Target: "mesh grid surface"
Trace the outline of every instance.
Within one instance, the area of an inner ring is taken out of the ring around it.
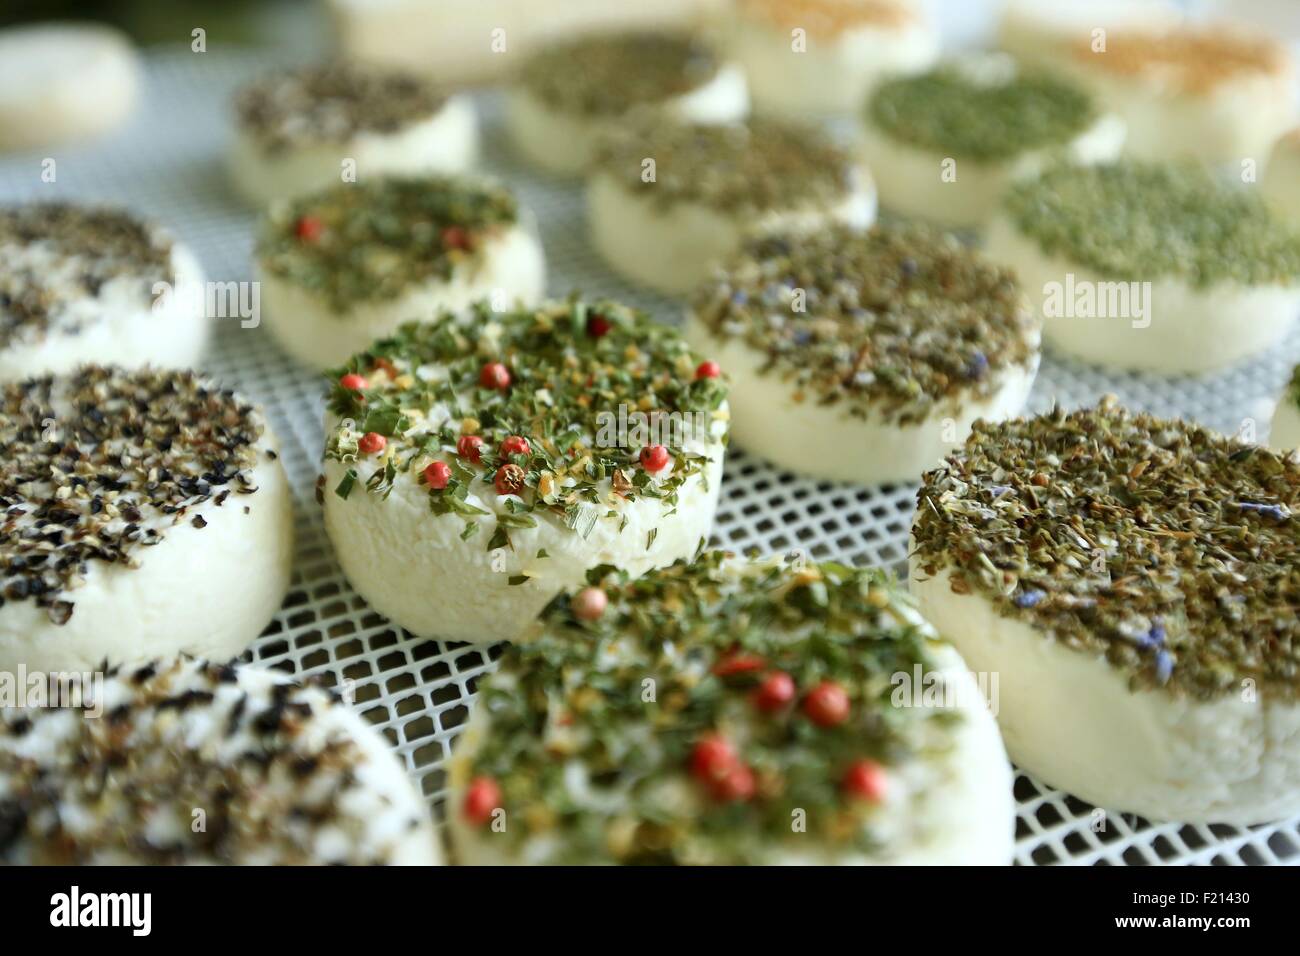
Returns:
[[[282,442],[283,460],[296,494],[297,563],[291,591],[275,620],[244,656],[249,660],[346,690],[359,710],[383,732],[441,818],[446,786],[442,765],[465,721],[478,678],[489,670],[501,650],[413,639],[370,610],[340,574],[313,495],[321,448],[322,380],[281,355],[265,328],[243,329],[235,319],[225,319],[204,367],[265,405]],[[222,167],[232,90],[268,64],[249,54],[173,52],[150,55],[142,106],[129,126],[93,146],[55,150],[57,180],[43,183],[41,153],[0,159],[0,201],[71,198],[115,202],[160,220],[197,251],[211,280],[249,280],[254,217],[229,192]],[[734,449],[729,454],[713,543],[719,547],[777,553],[800,549],[813,558],[902,568],[915,487],[860,488],[792,477]],[[1300,859],[1300,819],[1251,828],[1163,823],[1111,814],[1097,832],[1092,807],[1021,774],[1016,777],[1018,864],[1148,864],[1161,863],[1269,864]],[[1047,358],[1030,401],[1034,409],[1090,403],[1111,391],[1135,408],[1193,419],[1228,432],[1257,421],[1262,431],[1273,399],[1300,353],[1300,334],[1274,354],[1215,377],[1169,380],[1119,375]],[[628,286],[605,270],[587,243],[580,188],[570,183],[539,177],[515,160],[501,130],[495,98],[483,96],[486,166],[513,184],[539,221],[555,295],[577,290],[627,300],[673,322],[681,305]]]

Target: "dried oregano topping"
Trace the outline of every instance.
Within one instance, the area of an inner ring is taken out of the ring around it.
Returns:
[[[1242,444],[1191,424],[1125,412],[1109,398],[1096,408],[998,424],[978,423],[965,447],[924,478],[914,530],[915,562],[926,575],[950,571],[955,593],[976,593],[993,602],[1000,614],[1027,622],[1072,649],[1102,655],[1138,688],[1158,687],[1204,699],[1240,692],[1245,678],[1292,698],[1300,687],[1300,464],[1260,447]]]
[[[51,328],[70,335],[85,326],[86,313],[68,308],[98,298],[106,284],[128,282],[141,309],[151,307],[155,283],[175,283],[171,240],[123,211],[101,208],[85,208],[63,203],[40,203],[0,208],[0,346],[40,340]]]
[[[155,864],[206,863],[385,863],[391,858],[395,845],[422,821],[380,820],[397,812],[384,798],[359,792],[357,767],[369,760],[346,733],[336,727],[323,734],[303,732],[307,723],[340,704],[322,687],[304,687],[230,666],[175,659],[125,670],[109,670],[101,686],[87,683],[77,713],[60,706],[0,708],[0,862],[64,865],[131,860]],[[202,810],[204,826],[196,829],[194,811]],[[321,852],[337,853],[337,858],[320,860]]]
[[[261,79],[238,92],[235,104],[239,124],[268,153],[282,152],[296,146],[324,143],[344,143],[358,133],[395,133],[412,124],[431,119],[443,106],[447,97],[425,79],[403,71],[338,62],[279,72]]]
[[[509,821],[503,832],[485,832],[481,839],[544,849],[544,863],[748,864],[770,862],[783,853],[873,853],[886,859],[896,848],[880,825],[883,815],[918,817],[926,797],[949,783],[940,756],[949,751],[960,713],[951,708],[894,706],[895,675],[935,675],[930,647],[935,635],[891,577],[878,570],[827,564],[795,568],[773,560],[742,562],[716,551],[633,580],[607,565],[588,572],[588,589],[557,598],[543,614],[538,634],[508,649],[498,672],[486,679],[476,703],[489,721],[481,745],[466,758],[471,798],[450,812],[474,814],[474,789],[494,791]],[[906,838],[925,841],[924,825],[909,819]],[[791,833],[798,810],[806,816],[806,832]]]
[[[256,250],[264,271],[326,299],[335,312],[343,313],[356,303],[397,298],[417,284],[449,279],[458,268],[471,267],[480,260],[484,243],[516,224],[519,210],[514,195],[502,186],[470,179],[435,176],[414,178],[383,177],[352,184],[341,184],[273,209],[264,223]]]
[[[188,520],[193,509],[213,498],[219,507],[231,496],[256,492],[250,471],[258,462],[257,444],[265,427],[254,407],[190,372],[146,370],[131,373],[89,365],[66,377],[49,376],[0,386],[0,509],[4,509],[0,538],[0,602],[34,600],[58,625],[66,622],[75,609],[76,592],[97,561],[137,566],[141,548],[159,543],[169,527]],[[205,526],[201,515],[192,521],[197,528]]]
[[[1009,190],[1003,207],[1016,228],[1039,245],[1043,252],[1094,269],[1106,278],[1143,282],[1171,275],[1200,288],[1223,282],[1253,284],[1293,284],[1300,279],[1300,243],[1271,212],[1256,194],[1220,183],[1207,171],[1193,165],[1124,163],[1089,167],[1057,166],[1038,179],[1019,182]]]
[[[1063,147],[1086,131],[1099,116],[1091,98],[1080,89],[1047,74],[999,68],[999,60],[989,59],[966,65],[945,65],[923,75],[895,79],[882,84],[869,100],[868,112],[871,123],[895,140],[942,156],[981,162],[1005,162],[1029,151]]]
[[[726,211],[750,213],[809,207],[829,208],[843,202],[857,185],[858,171],[851,156],[813,127],[757,119],[741,124],[711,125],[685,124],[664,117],[641,120],[600,144],[594,169],[615,177],[625,187],[666,207],[680,203],[697,203]],[[645,181],[646,159],[654,160],[654,181]]]
[[[770,236],[753,240],[734,261],[697,292],[691,304],[694,314],[718,338],[739,338],[768,357],[763,370],[790,388],[796,401],[841,407],[848,415],[911,425],[933,416],[946,403],[975,400],[994,393],[1005,370],[1034,363],[1037,354],[1035,320],[1014,278],[950,236],[919,228],[877,228],[866,233],[836,227],[805,237]]]
[[[352,493],[389,494],[395,482],[416,482],[426,489],[433,514],[457,514],[464,520],[464,539],[477,533],[479,518],[494,512],[495,527],[486,550],[509,545],[511,529],[534,527],[538,520],[557,522],[585,537],[600,519],[625,525],[624,503],[640,498],[660,498],[670,512],[683,485],[720,455],[726,432],[725,386],[718,377],[699,373],[699,361],[677,332],[628,307],[607,301],[574,300],[500,314],[481,304],[463,316],[445,314],[428,324],[409,324],[333,372],[329,408],[339,419],[327,437],[325,457],[351,465],[335,493],[346,499]],[[446,468],[434,487],[428,470],[436,461]]]
[[[656,105],[697,90],[715,79],[721,64],[712,50],[698,39],[685,35],[650,33],[627,34],[586,36],[548,48],[528,60],[520,70],[519,82],[533,96],[555,109],[573,113],[603,115],[620,114],[641,105]]]

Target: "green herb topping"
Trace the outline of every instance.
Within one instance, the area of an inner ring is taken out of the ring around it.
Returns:
[[[191,520],[192,510],[210,500],[222,506],[230,496],[251,494],[257,491],[251,470],[259,461],[256,447],[265,427],[256,409],[191,372],[146,370],[132,373],[89,365],[66,377],[45,376],[0,388],[0,457],[6,463],[0,478],[0,508],[5,514],[0,536],[0,579],[4,601],[34,600],[59,625],[73,614],[75,595],[94,562],[136,566],[141,548],[159,543],[169,527]]]
[[[445,314],[428,324],[409,324],[330,374],[336,381],[328,405],[339,419],[327,437],[325,458],[353,466],[335,493],[344,498],[353,493],[389,494],[396,481],[424,481],[424,471],[435,459],[450,465],[442,488],[427,488],[432,513],[460,515],[468,538],[492,505],[505,499],[505,510],[494,509],[496,527],[486,550],[510,545],[510,530],[552,520],[586,537],[599,519],[624,524],[622,503],[640,498],[661,498],[671,513],[683,485],[721,455],[726,431],[725,386],[720,379],[695,376],[698,360],[676,332],[617,302],[571,300],[528,310],[494,314],[484,303],[463,316]],[[646,470],[642,453],[662,446],[666,467]],[[347,388],[342,378],[362,375],[364,388]]]
[[[1097,112],[1088,94],[1067,83],[1041,72],[1015,73],[984,79],[956,66],[943,66],[923,75],[894,79],[881,84],[868,103],[869,122],[897,141],[937,154],[984,163],[1005,162],[1029,151],[1063,147],[1085,132],[1097,120]]]
[[[257,250],[262,269],[275,277],[296,284],[326,300],[340,314],[357,303],[395,299],[419,283],[449,280],[458,269],[472,268],[481,260],[484,243],[517,223],[519,210],[514,195],[503,187],[472,180],[437,176],[416,178],[384,177],[353,184],[341,184],[273,209],[264,223]]]
[[[598,115],[619,115],[637,106],[658,104],[708,85],[717,75],[721,64],[711,49],[697,39],[684,35],[636,33],[632,34],[587,36],[548,48],[528,60],[521,69],[520,82],[529,93],[551,107],[565,112]]]
[[[239,91],[235,104],[239,125],[256,139],[263,150],[273,155],[297,146],[324,143],[343,144],[359,133],[395,133],[410,125],[428,120],[441,110],[447,98],[425,79],[402,71],[339,62],[281,72],[266,77]]]
[[[718,338],[736,337],[768,357],[764,370],[788,385],[797,401],[842,406],[849,415],[906,424],[925,421],[944,403],[985,397],[998,389],[1002,372],[1013,366],[1032,366],[1037,358],[1035,319],[1010,271],[996,267],[949,235],[918,228],[877,228],[865,233],[839,226],[805,237],[770,236],[753,240],[727,268],[699,290],[692,301],[693,314]]]
[[[879,826],[883,818],[900,812],[919,819],[927,796],[947,784],[945,762],[926,758],[950,753],[960,713],[951,707],[894,707],[895,674],[933,674],[933,631],[887,573],[835,564],[794,568],[777,561],[745,562],[707,551],[690,564],[682,562],[634,580],[606,566],[588,572],[589,590],[556,598],[543,614],[537,634],[507,650],[498,671],[486,679],[476,703],[486,723],[478,745],[453,756],[452,776],[492,787],[510,823],[481,839],[545,847],[545,863],[745,864],[771,862],[783,854],[860,853],[887,859],[896,848]],[[799,810],[806,814],[806,832],[791,833]],[[452,813],[474,813],[472,798]],[[915,825],[909,835],[924,840],[924,825]],[[604,593],[592,612],[591,588]]]
[[[814,128],[759,119],[742,124],[712,125],[683,124],[663,117],[641,120],[626,130],[608,137],[600,146],[594,168],[612,176],[628,188],[667,207],[681,203],[697,203],[721,210],[754,214],[778,209],[829,208],[842,203],[858,185],[859,171],[850,155]],[[655,160],[655,180],[647,183],[644,178],[644,160]]]
[[[1272,215],[1258,195],[1217,182],[1208,171],[1189,165],[1160,165],[1128,162],[1092,167],[1056,166],[1039,179],[1015,184],[1006,196],[1005,211],[1016,228],[1039,245],[1042,251],[1094,269],[1106,278],[1145,281],[1173,275],[1201,289],[1220,282],[1295,284],[1300,278],[1300,240]]]
[[[1300,685],[1300,464],[1260,447],[1242,444],[1191,424],[1125,412],[1110,397],[1094,409],[1051,414],[999,424],[977,423],[965,447],[925,477],[914,527],[915,565],[929,577],[947,570],[955,593],[976,593],[991,601],[1002,615],[1026,622],[1070,648],[1101,656],[1129,678],[1132,686],[1208,698],[1239,692],[1245,678],[1292,698]]]
[[[86,312],[69,307],[97,298],[107,283],[129,282],[135,289],[141,310],[152,306],[154,284],[175,284],[171,240],[124,212],[101,208],[84,208],[62,203],[40,203],[0,208],[0,347],[41,340],[52,328],[64,334],[74,334],[86,326]]]

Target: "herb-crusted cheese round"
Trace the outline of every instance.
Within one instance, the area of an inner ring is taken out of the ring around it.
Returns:
[[[258,206],[336,184],[350,163],[360,178],[384,174],[456,173],[471,167],[478,152],[477,124],[472,105],[463,96],[448,97],[425,78],[405,71],[351,63],[336,62],[275,72],[240,90],[235,101],[237,127],[229,158],[231,179],[239,192]]]
[[[837,221],[864,230],[875,218],[875,192],[868,170],[814,127],[757,119],[744,124],[708,125],[657,120],[639,123],[604,141],[588,182],[588,209],[593,242],[612,267],[625,276],[667,293],[685,293],[709,275],[715,264],[738,249],[748,233],[782,230],[808,234]]]
[[[485,305],[461,315],[445,314],[427,325],[407,325],[334,373],[339,383],[331,393],[323,494],[326,524],[348,578],[375,608],[417,635],[481,642],[513,638],[561,588],[579,583],[589,567],[608,562],[638,573],[692,554],[710,532],[720,480],[727,425],[726,388],[720,379],[697,376],[698,359],[676,333],[617,303],[574,300],[521,311],[494,314]]]
[[[262,227],[256,251],[270,325],[283,347],[302,361],[323,368],[341,362],[412,318],[464,307],[488,296],[530,302],[543,294],[545,268],[540,243],[524,222],[516,197],[504,187],[481,180],[456,177],[393,177],[342,184],[273,208]]]
[[[885,573],[830,564],[795,567],[773,560],[747,562],[710,552],[634,581],[609,568],[592,569],[585,589],[552,602],[533,635],[509,650],[482,688],[450,766],[449,827],[459,862],[552,864],[1007,863],[1013,823],[1009,770],[994,724],[971,676]],[[923,701],[921,687],[940,688]]]
[[[1089,163],[1117,159],[1124,139],[1123,123],[1101,112],[1091,96],[1072,84],[1046,72],[1022,71],[1007,54],[982,54],[944,64],[925,74],[888,80],[875,90],[865,107],[863,156],[877,180],[884,206],[899,212],[966,228],[983,227],[996,208],[998,197],[1013,180],[1035,174],[1054,157]]]
[[[913,588],[924,612],[976,668],[1001,671],[1001,723],[1013,760],[1052,783],[1104,806],[1172,819],[1258,822],[1299,810],[1300,628],[1294,612],[1300,592],[1300,463],[1189,424],[1126,412],[1108,399],[1096,408],[995,424],[978,423],[965,447],[928,475],[920,492],[912,542]]]
[[[151,370],[132,372],[90,366],[64,377],[42,377],[0,387],[0,455],[6,464],[0,479],[0,671],[76,669],[184,652],[226,659],[236,654],[261,631],[279,605],[288,582],[292,541],[290,496],[272,435],[260,411],[238,396],[192,373]]]
[[[1001,418],[1019,412],[1038,365],[1038,329],[1033,313],[1013,276],[952,237],[917,227],[877,227],[865,233],[834,227],[806,238],[777,235],[756,239],[693,295],[686,333],[699,350],[717,360],[732,380],[731,404],[738,443],[795,471],[861,483],[915,479],[965,436],[976,417]]]
[[[663,32],[597,33],[547,46],[524,61],[511,92],[507,109],[512,136],[522,153],[541,168],[563,175],[578,175],[591,162],[598,141],[620,129],[634,113],[649,111],[684,121],[723,123],[743,119],[749,104],[744,75],[738,67],[723,63],[711,45],[694,36]]]
[[[23,688],[28,706],[0,706],[0,862],[51,865],[124,864],[427,864],[441,862],[426,807],[377,732],[323,688],[297,685],[274,671],[172,658],[131,668],[116,668],[78,685],[65,682],[58,694],[37,705],[30,687]]]
[[[0,208],[0,382],[48,372],[66,372],[82,362],[96,361],[134,366],[150,363],[185,367],[196,362],[207,339],[208,325],[192,293],[202,277],[199,265],[191,253],[158,228],[120,210],[58,203],[34,203]]]
[[[1005,196],[1002,210],[988,231],[988,254],[1014,268],[1028,289],[1040,291],[1046,341],[1071,355],[1102,364],[1164,372],[1202,371],[1233,363],[1274,345],[1288,330],[1300,305],[1300,241],[1250,191],[1218,182],[1209,172],[1193,166],[1127,161],[1081,169],[1063,165],[1047,171],[1041,178],[1016,184]]]

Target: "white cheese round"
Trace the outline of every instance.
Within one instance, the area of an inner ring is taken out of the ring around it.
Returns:
[[[611,383],[570,419],[555,409],[585,395],[586,383],[554,379],[552,362],[567,345],[570,304],[555,304],[530,313],[492,314],[483,307],[456,319],[446,314],[424,330],[411,326],[352,362],[368,380],[365,400],[350,411],[334,410],[328,417],[323,487],[325,524],[346,576],[373,608],[415,635],[484,644],[515,638],[557,592],[580,584],[589,568],[608,563],[637,574],[693,554],[710,533],[720,487],[727,420],[726,407],[666,410],[678,414],[679,436],[666,427],[660,441],[673,455],[668,466],[651,473],[636,456],[653,441],[637,432],[641,396]],[[639,377],[668,375],[690,383],[696,360],[670,329],[656,331],[663,344],[649,347],[648,323],[615,304],[592,303],[610,315],[625,315],[608,335],[635,354],[602,352],[600,361],[621,362]],[[509,393],[535,401],[538,418],[529,422],[491,412],[497,399],[476,386],[480,365],[498,357],[515,375]],[[357,446],[377,396],[406,410],[409,425],[376,455]],[[530,442],[527,486],[503,493],[495,474],[512,461],[501,446],[513,434]],[[460,486],[459,511],[437,512],[430,499],[445,501],[459,489],[432,491],[424,472],[434,461],[445,463]],[[539,316],[556,326],[547,352],[519,353],[522,332]],[[417,382],[455,382],[457,404],[442,398],[430,404],[410,393]],[[431,335],[458,328],[465,351],[435,362]],[[567,453],[549,452],[544,434],[575,428],[580,444]],[[582,461],[598,443],[612,471],[591,480]],[[482,437],[481,463],[457,450],[460,436]],[[581,337],[575,346],[585,363],[594,353]],[[371,491],[392,462],[392,480]],[[345,497],[339,492],[351,470],[356,477]],[[479,422],[491,414],[501,435]],[[634,483],[641,473],[649,480],[644,494]],[[541,361],[550,372],[523,371]],[[521,526],[519,511],[527,511],[532,526]],[[550,467],[535,454],[551,454]],[[620,432],[619,415],[630,422]],[[383,367],[395,362],[396,376]],[[616,367],[601,365],[601,376]]]
[[[1149,286],[1114,280],[1060,255],[1047,255],[1035,241],[1019,232],[1004,215],[997,215],[988,228],[985,247],[987,255],[1015,270],[1034,305],[1043,313],[1043,339],[1048,346],[1070,356],[1107,367],[1169,374],[1206,372],[1226,367],[1273,347],[1285,337],[1300,310],[1300,284],[1251,286],[1226,282],[1201,289],[1173,276],[1151,279]],[[1082,296],[1086,287],[1092,290],[1098,304],[1086,315],[1070,304]],[[1115,310],[1123,314],[1102,315],[1103,302],[1130,302],[1130,308]],[[1057,297],[1063,307],[1044,308]]]
[[[1300,226],[1300,128],[1290,131],[1279,139],[1274,146],[1266,168],[1260,181],[1261,192],[1276,214],[1294,227]]]
[[[872,86],[884,76],[918,72],[931,66],[939,54],[939,38],[933,24],[915,4],[906,0],[795,0],[741,0],[722,24],[723,43],[731,56],[745,68],[757,112],[800,119],[812,116],[856,115]]]
[[[121,125],[133,110],[138,98],[141,67],[128,38],[116,29],[98,24],[45,22],[0,30],[0,150],[32,150],[106,133]]]
[[[1279,398],[1273,414],[1269,436],[1269,447],[1281,451],[1290,452],[1300,447],[1300,402],[1293,387],[1288,384]]]
[[[0,545],[7,559],[0,575],[0,671],[78,671],[184,653],[221,661],[234,657],[261,633],[279,607],[290,580],[293,538],[291,493],[276,451],[277,441],[259,410],[191,374],[147,371],[125,375],[89,367],[66,377],[5,385],[0,425],[9,472],[3,483],[7,521]],[[172,443],[168,451],[130,436],[92,440],[86,434],[125,426]],[[150,395],[147,413],[126,413],[128,395]],[[40,434],[32,435],[35,401],[45,416]],[[65,557],[71,562],[65,578],[56,567]],[[95,550],[96,539],[112,552],[107,558]],[[189,398],[189,388],[205,389],[205,397]],[[232,468],[224,475],[203,468]]]
[[[1012,278],[947,236],[878,227],[865,235],[834,228],[813,238],[758,240],[695,294],[683,332],[697,351],[718,363],[728,380],[734,439],[740,447],[795,473],[864,485],[914,481],[966,438],[975,419],[1002,420],[1020,413],[1039,365],[1037,322]],[[896,369],[909,363],[942,374],[944,394],[931,395],[922,384],[914,395],[902,384],[872,391]],[[974,274],[975,278],[950,294],[921,290],[935,275]],[[983,365],[946,393],[970,351]],[[785,275],[816,276],[807,288],[785,290],[780,283]],[[958,324],[978,310],[981,332],[963,331]],[[779,342],[779,354],[756,346],[756,334]],[[914,275],[894,286],[904,264],[911,264]],[[987,359],[998,352],[1023,352],[1016,358]],[[702,322],[698,308],[720,316]]]
[[[8,826],[0,833],[0,862],[43,865],[218,864],[259,865],[352,864],[432,865],[442,859],[425,803],[377,730],[319,686],[300,686],[279,672],[186,659],[169,659],[113,670],[79,686],[80,695],[57,706],[0,708],[0,802]]]
[[[1290,556],[1295,552],[1296,465],[1228,439],[1190,425],[1124,413],[1111,400],[1094,409],[998,426],[980,426],[966,447],[925,478],[910,544],[911,588],[922,614],[955,645],[973,671],[998,674],[998,720],[1012,761],[1037,777],[1109,812],[1135,813],[1151,819],[1251,825],[1300,813],[1300,710],[1289,652],[1295,625],[1287,594]]]
[[[342,142],[318,140],[294,144],[281,150],[268,150],[253,133],[243,128],[237,128],[228,159],[230,180],[244,201],[259,207],[328,187],[337,183],[388,174],[460,173],[474,167],[479,151],[478,123],[472,103],[463,95],[449,97],[435,113],[390,131],[359,130]]]
[[[588,220],[592,244],[611,267],[626,278],[667,294],[683,294],[705,279],[720,262],[738,250],[747,235],[780,231],[808,233],[841,222],[858,229],[869,228],[876,216],[876,192],[868,170],[845,156],[839,170],[830,164],[817,170],[822,176],[842,178],[833,201],[800,199],[798,190],[790,189],[791,199],[758,206],[746,203],[718,205],[691,188],[680,192],[680,184],[701,174],[679,170],[673,152],[661,156],[654,136],[625,143],[616,155],[602,158],[593,166],[587,189]],[[728,127],[715,138],[695,127],[698,138],[682,147],[684,164],[710,163],[709,179],[719,181],[724,195],[745,194],[751,174],[732,151],[742,150],[756,167],[765,167],[773,149],[768,137],[790,135],[773,126]],[[657,162],[656,179],[647,182],[642,155]],[[810,129],[807,134],[811,149],[827,148]],[[711,145],[722,146],[725,150],[708,157],[704,153]],[[781,176],[779,165],[756,175]],[[635,152],[635,168],[626,164]]]
[[[580,612],[581,595],[558,600],[546,611],[539,632],[509,652],[483,686],[449,764],[448,828],[457,863],[473,865],[522,864],[691,863],[734,865],[1005,864],[1011,857],[1015,821],[1010,769],[979,681],[882,573],[838,567],[789,568],[776,559],[744,563],[710,551],[690,564],[655,572],[625,591],[614,574],[597,582],[609,601],[595,621]],[[724,792],[695,763],[700,743],[721,738],[731,750]],[[820,595],[825,588],[852,624],[796,611],[805,588]],[[846,695],[838,717],[818,716],[812,702],[830,683]],[[738,650],[719,615],[738,624],[761,617],[766,624]],[[788,678],[786,702],[764,702],[763,689],[775,673]],[[872,787],[853,790],[849,770],[861,761],[870,767]],[[842,650],[836,664],[807,644],[813,634]],[[839,590],[861,588],[855,600]]]
[[[557,175],[575,176],[583,172],[594,158],[596,142],[625,125],[631,112],[648,108],[683,122],[726,123],[744,119],[750,108],[744,73],[738,66],[717,61],[714,51],[689,37],[671,34],[635,33],[585,36],[545,49],[522,67],[507,100],[507,123],[516,147],[532,164]],[[561,70],[561,90],[551,91],[557,70]],[[623,102],[609,102],[620,94],[612,90],[625,91],[629,98]],[[532,87],[533,79],[545,85],[541,91]],[[580,102],[570,102],[584,92]]]
[[[337,240],[327,231],[317,242],[334,245],[356,273],[350,281],[353,294],[345,301],[332,299],[321,285],[303,283],[292,266],[280,269],[262,251],[257,266],[267,325],[284,350],[308,367],[322,369],[339,364],[377,340],[393,333],[402,323],[489,299],[498,309],[539,301],[545,291],[546,271],[544,254],[531,214],[516,207],[501,221],[476,226],[471,223],[461,231],[472,234],[473,247],[465,253],[447,252],[454,259],[446,273],[420,271],[420,266],[431,259],[439,239],[431,238],[432,249],[419,245],[392,245],[388,237],[377,237],[364,224],[350,235],[346,219],[357,214],[345,211],[337,214],[343,220]],[[282,229],[304,210],[321,206],[328,220],[332,202],[352,187],[344,186],[302,198],[297,205],[273,208],[266,230]],[[433,178],[426,181],[428,192],[462,190],[477,196],[479,188],[472,180]],[[416,276],[409,281],[388,286],[380,294],[378,284],[389,272],[413,269]],[[337,271],[328,261],[319,266],[324,273]],[[359,246],[369,247],[369,254],[353,254]],[[439,227],[461,228],[449,219]],[[500,188],[484,184],[483,193]],[[374,188],[388,188],[381,181]]]
[[[206,314],[206,289],[202,269],[193,253],[162,230],[115,211],[43,204],[0,209],[0,383],[48,373],[63,374],[87,362],[133,368],[149,365],[183,369],[197,364],[210,336],[211,325]],[[141,247],[118,242],[119,231],[150,247],[150,262],[136,256]],[[21,224],[20,233],[7,227]]]

